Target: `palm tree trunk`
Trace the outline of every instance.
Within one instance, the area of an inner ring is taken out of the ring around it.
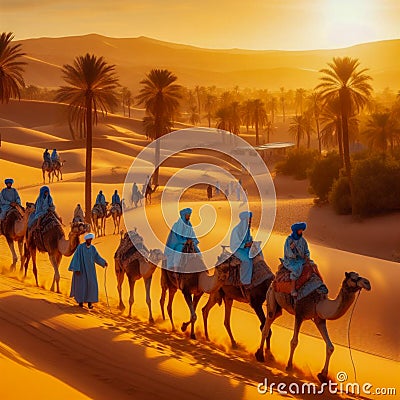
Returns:
[[[353,216],[357,214],[356,206],[354,200],[354,190],[351,173],[351,166],[349,144],[348,119],[348,112],[350,105],[350,101],[349,96],[347,90],[340,89],[340,93],[341,113],[342,124],[343,144],[343,148],[344,164],[347,177],[349,182],[350,192],[350,198],[352,209],[352,214]]]
[[[319,120],[318,116],[315,117],[316,123],[317,134],[318,142],[319,153],[320,155],[322,150],[321,139],[320,128],[319,124]]]
[[[300,137],[301,131],[300,133],[301,128],[302,127],[298,126],[297,135],[297,149],[299,149],[300,145]]]
[[[341,119],[337,119],[336,123],[336,127],[337,137],[338,147],[340,159],[340,168],[343,168],[344,164],[343,147],[343,137],[342,132]]]
[[[208,119],[208,126],[210,129],[211,125],[211,114],[209,111],[207,115]]]
[[[88,95],[86,101],[86,159],[85,182],[85,216],[86,222],[90,224],[91,220],[91,188],[92,156],[92,100],[91,95]]]

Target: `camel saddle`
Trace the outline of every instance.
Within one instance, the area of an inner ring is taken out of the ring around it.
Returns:
[[[249,290],[259,285],[268,279],[274,279],[274,274],[264,260],[260,259],[255,263],[253,265],[252,277],[250,285],[246,285],[246,289]],[[240,265],[232,267],[229,271],[229,276],[225,283],[227,285],[231,285],[240,287],[243,286],[240,280]]]
[[[22,218],[21,214],[16,208],[12,207],[7,211],[7,212],[4,219],[2,221],[1,219],[0,229],[0,233],[6,234],[4,233],[9,232],[13,229],[13,228],[15,221],[23,219]]]
[[[55,213],[50,211],[44,215],[37,220],[28,232],[28,242],[34,239],[35,246],[39,252],[47,252],[43,239],[43,235],[51,230],[57,231],[58,235],[61,236],[64,234],[61,224]]]
[[[296,280],[295,287],[298,292],[297,300],[303,298],[312,292],[318,289],[322,293],[327,294],[328,290],[324,284],[323,279],[316,264],[312,262],[307,262],[303,267],[302,275]],[[291,293],[291,288],[290,271],[281,264],[279,267],[278,271],[272,284],[275,291],[278,292],[289,294]]]
[[[144,244],[143,238],[135,231],[128,231],[121,240],[119,247],[115,253],[114,258],[118,258],[122,261],[125,261],[129,259],[129,263],[144,257],[143,254],[149,254],[149,251]]]

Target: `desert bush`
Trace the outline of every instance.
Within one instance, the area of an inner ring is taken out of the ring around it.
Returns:
[[[353,174],[354,198],[354,207],[360,215],[366,216],[400,209],[400,162],[390,157],[382,155],[375,155],[363,160],[358,161],[354,163]]]
[[[295,177],[295,179],[301,180],[307,178],[307,170],[313,167],[314,162],[319,156],[318,151],[314,150],[299,149],[295,149],[288,152],[288,153],[284,160],[281,161],[276,164],[275,169],[278,174],[290,175]]]
[[[329,202],[332,206],[336,213],[343,215],[352,213],[350,191],[349,182],[347,177],[341,176],[333,182],[332,189],[329,194]]]
[[[311,168],[308,172],[308,179],[309,177],[311,191],[322,201],[327,201],[328,195],[332,188],[333,182],[339,177],[340,163],[340,156],[335,152],[330,152],[324,157],[322,157],[316,160]]]

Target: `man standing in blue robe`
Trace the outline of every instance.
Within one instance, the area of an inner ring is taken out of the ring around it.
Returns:
[[[244,211],[239,214],[240,223],[236,225],[232,231],[230,241],[230,248],[234,255],[241,261],[240,272],[240,280],[243,285],[248,285],[251,283],[253,268],[253,258],[258,254],[254,254],[251,250],[253,243],[253,239],[250,232],[252,217],[252,212]]]
[[[98,284],[95,266],[96,263],[104,268],[108,266],[106,260],[101,257],[94,246],[91,243],[95,236],[93,233],[89,233],[84,236],[85,242],[80,244],[75,251],[68,270],[73,272],[71,287],[70,297],[74,297],[80,307],[83,307],[83,303],[87,302],[89,310],[93,308],[93,303],[98,302]]]
[[[1,223],[4,218],[9,210],[17,205],[21,205],[21,201],[18,193],[16,189],[11,187],[14,182],[12,178],[8,178],[4,181],[7,186],[1,190],[0,195],[0,234],[1,232]]]
[[[181,271],[182,267],[181,263],[184,246],[187,244],[193,244],[196,253],[200,253],[198,246],[199,242],[195,235],[194,230],[190,221],[190,217],[192,213],[192,208],[186,208],[180,211],[180,217],[177,222],[175,222],[168,236],[164,253],[167,259],[167,269],[173,270],[177,272],[185,272]]]

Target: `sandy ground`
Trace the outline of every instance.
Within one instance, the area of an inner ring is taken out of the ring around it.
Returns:
[[[71,277],[67,270],[69,259],[64,257],[60,265],[62,294],[49,293],[53,271],[46,254],[38,255],[39,288],[35,287],[31,267],[25,280],[20,273],[9,273],[11,258],[4,238],[0,236],[0,341],[1,399],[85,398],[102,399],[116,398],[155,399],[169,398],[204,399],[230,398],[235,399],[263,398],[257,391],[257,384],[267,378],[268,382],[289,383],[317,382],[316,375],[322,368],[325,350],[323,343],[311,322],[304,323],[300,343],[295,355],[295,371],[289,375],[284,368],[288,356],[293,317],[285,315],[273,326],[272,354],[263,365],[256,362],[253,355],[260,338],[258,320],[247,305],[236,304],[232,316],[232,330],[241,347],[237,350],[231,349],[223,324],[223,307],[215,307],[210,314],[210,343],[205,342],[200,311],[196,330],[198,341],[190,340],[184,332],[171,332],[170,322],[162,320],[158,302],[160,295],[160,270],[155,271],[152,288],[153,312],[156,320],[154,325],[148,325],[143,283],[139,281],[135,289],[134,317],[129,319],[117,310],[118,298],[112,260],[119,241],[119,235],[112,235],[112,220],[107,220],[107,237],[96,238],[94,244],[111,265],[105,274],[99,267],[100,302],[93,311],[82,310],[68,297]],[[399,214],[360,221],[334,215],[327,207],[315,207],[307,190],[307,184],[284,177],[274,177],[277,196],[277,213],[273,234],[264,248],[264,254],[269,265],[275,272],[289,226],[297,220],[305,220],[310,225],[306,232],[313,258],[317,263],[334,298],[346,271],[354,270],[371,280],[372,292],[362,292],[354,310],[348,335],[351,310],[341,319],[328,322],[328,328],[336,349],[331,361],[330,375],[333,379],[342,370],[348,375],[348,382],[372,383],[373,389],[398,386],[400,352],[399,325],[400,289],[399,264],[395,262],[400,250]],[[1,176],[14,176],[23,201],[34,201],[42,181],[40,166],[43,147],[58,147],[65,162],[64,181],[49,184],[58,210],[63,219],[66,233],[76,203],[83,203],[84,155],[81,142],[68,140],[68,130],[55,118],[62,113],[58,106],[51,105],[48,119],[41,113],[46,105],[26,102],[19,105],[11,104],[7,112],[0,108],[0,129],[6,129],[0,149]],[[110,116],[100,124],[95,141],[93,169],[93,195],[102,189],[109,199],[114,189],[122,190],[124,178],[133,158],[147,142],[136,122],[117,116]],[[162,182],[179,168],[193,161],[211,160],[236,174],[237,167],[209,154],[187,154],[171,160],[161,171]],[[155,193],[153,205],[146,207],[147,214],[160,239],[165,241],[168,227],[160,223],[161,213],[158,206],[161,188]],[[220,234],[230,217],[224,197],[220,196],[211,201],[219,216],[216,230]],[[194,222],[204,201],[202,190],[193,189],[180,204],[194,208]],[[182,295],[178,294],[174,303],[174,316],[177,327],[189,317]],[[256,221],[260,216],[257,200],[250,181],[245,183],[248,187]],[[144,236],[148,247],[154,247],[153,239],[138,222],[137,228]],[[204,249],[213,245],[209,234],[203,238],[201,244]],[[348,347],[349,337],[357,376],[355,377]],[[315,398],[311,395],[290,394],[284,397]],[[339,398],[337,394],[324,393],[321,398]],[[131,210],[127,215],[134,219],[140,210]],[[124,300],[127,304],[127,283],[124,284]],[[204,295],[198,308],[203,307],[207,299]],[[383,397],[364,393],[365,398]]]

